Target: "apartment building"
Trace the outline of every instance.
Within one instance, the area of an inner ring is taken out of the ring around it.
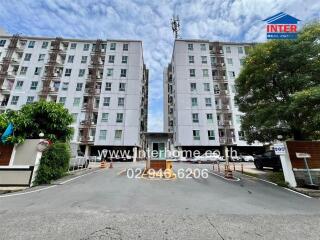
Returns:
[[[22,105],[31,103],[40,100],[52,101],[63,104],[74,117],[73,127],[75,131],[72,141],[79,144],[88,154],[102,148],[124,148],[143,147],[145,141],[142,133],[147,131],[148,81],[148,70],[144,64],[142,42],[130,40],[126,41],[120,40],[89,40],[33,37],[15,35],[13,36],[0,36],[0,111],[11,109],[15,110],[20,109]]]
[[[207,40],[179,40],[175,40],[171,63],[164,70],[164,132],[173,132],[173,142],[175,147],[185,149],[192,148],[211,149],[215,147],[227,146],[242,147],[263,146],[257,143],[250,145],[245,141],[243,132],[241,130],[241,116],[244,114],[239,111],[234,99],[235,93],[235,80],[240,72],[243,60],[248,50],[252,45],[251,43],[217,42],[211,42]]]

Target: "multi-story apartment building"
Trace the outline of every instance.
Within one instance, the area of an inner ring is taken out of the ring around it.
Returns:
[[[147,131],[148,81],[148,71],[144,63],[142,41],[104,40],[89,40],[54,38],[28,37],[16,35],[12,36],[0,36],[0,110],[12,109],[17,110],[23,105],[42,99],[48,101],[53,101],[63,104],[75,118],[72,127],[76,130],[72,140],[86,149],[87,154],[100,148],[125,148],[142,147],[145,141],[142,133]]]
[[[164,132],[173,132],[173,142],[176,148],[199,148],[204,149],[223,146],[236,146],[240,147],[255,146],[262,146],[258,143],[248,145],[241,130],[241,117],[243,113],[239,112],[238,108],[234,100],[235,92],[235,79],[239,73],[248,49],[253,44],[247,43],[221,42],[212,42],[205,40],[175,40],[171,63],[164,69]]]

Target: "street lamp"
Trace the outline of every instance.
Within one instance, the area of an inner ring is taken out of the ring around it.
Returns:
[[[39,135],[40,138],[43,138],[44,137],[44,133],[42,132],[40,132]]]

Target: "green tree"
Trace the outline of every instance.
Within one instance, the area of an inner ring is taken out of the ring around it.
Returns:
[[[60,104],[53,102],[40,101],[25,105],[18,111],[13,111],[9,110],[6,112],[0,115],[0,131],[3,132],[10,121],[14,124],[14,137],[8,140],[11,142],[21,142],[21,140],[27,138],[34,139],[39,138],[39,133],[43,132],[45,137],[53,141],[65,141],[69,140],[72,135],[73,131],[70,125],[72,123],[73,119],[72,115]]]
[[[319,120],[320,88],[320,23],[312,23],[304,27],[298,35],[297,40],[273,40],[262,44],[258,44],[252,48],[245,60],[244,66],[239,76],[236,80],[236,85],[237,93],[235,100],[239,106],[239,110],[245,113],[242,119],[242,128],[248,141],[252,142],[256,140],[263,142],[268,142],[276,139],[277,135],[282,135],[286,138],[292,138],[297,140],[312,139],[319,137],[320,124]]]

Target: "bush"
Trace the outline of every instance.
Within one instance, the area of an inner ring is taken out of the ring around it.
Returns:
[[[71,155],[70,148],[67,143],[55,143],[46,150],[43,153],[40,164],[37,174],[35,182],[37,184],[47,184],[54,180],[58,179],[66,175],[69,167],[69,162]]]
[[[275,172],[268,174],[268,180],[275,183],[279,185],[279,186],[286,187],[288,186],[288,183],[286,182],[285,181],[283,172],[282,171],[280,172]]]

